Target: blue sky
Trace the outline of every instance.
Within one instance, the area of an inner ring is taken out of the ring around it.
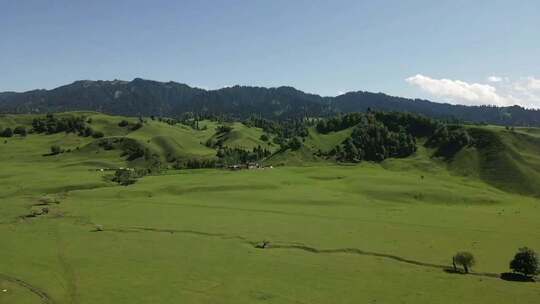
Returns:
[[[367,90],[409,97],[429,98],[438,101],[469,104],[519,104],[529,107],[540,107],[540,1],[481,1],[414,1],[315,1],[250,0],[240,1],[199,0],[195,1],[77,1],[20,1],[0,0],[0,91],[12,90],[21,91],[37,88],[51,88],[80,79],[131,79],[138,77],[166,81],[171,80],[206,88],[217,88],[236,84],[266,86],[290,85],[305,91],[331,96],[351,90]]]

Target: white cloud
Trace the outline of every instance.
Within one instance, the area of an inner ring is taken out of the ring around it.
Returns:
[[[490,82],[499,82],[503,81],[503,78],[498,76],[490,76],[486,79]]]
[[[410,84],[415,85],[434,96],[448,98],[450,102],[470,104],[499,105],[507,105],[508,100],[498,94],[496,88],[490,85],[474,83],[468,83],[460,80],[440,79],[436,79],[419,74],[415,76],[407,78],[406,81]]]
[[[527,80],[527,85],[528,89],[535,91],[540,91],[540,79],[537,79],[533,77],[528,77]]]
[[[405,79],[409,84],[414,85],[433,96],[443,98],[448,102],[456,104],[477,105],[492,105],[503,106],[518,105],[529,108],[540,108],[540,79],[530,76],[513,81],[507,77],[490,76],[486,79],[492,84],[469,83],[461,80],[437,79],[418,74],[418,75]]]

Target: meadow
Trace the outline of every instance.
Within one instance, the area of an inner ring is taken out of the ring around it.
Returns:
[[[0,143],[0,238],[0,303],[531,303],[540,301],[539,283],[504,281],[496,275],[509,271],[508,264],[518,248],[524,246],[540,249],[540,203],[534,193],[537,180],[535,174],[526,180],[522,172],[534,174],[538,157],[535,142],[521,136],[537,137],[536,129],[519,130],[515,136],[501,128],[484,127],[499,135],[506,148],[500,167],[522,179],[500,187],[504,179],[493,179],[495,167],[486,168],[494,156],[484,151],[470,150],[461,152],[451,164],[431,157],[431,151],[422,147],[410,158],[387,160],[379,164],[365,162],[355,165],[340,165],[315,159],[306,149],[328,149],[347,135],[348,130],[325,135],[311,131],[303,150],[275,156],[269,163],[286,165],[263,169],[232,171],[223,169],[169,170],[146,176],[129,186],[120,186],[106,179],[110,172],[95,169],[130,165],[116,152],[97,149],[92,139],[64,133],[10,138]],[[91,113],[93,127],[111,136],[129,136],[164,155],[171,152],[182,157],[211,157],[216,152],[202,144],[214,136],[215,123],[210,122],[204,131],[152,121],[135,132],[127,132],[116,125],[121,118]],[[471,251],[478,261],[470,275],[448,273],[452,255],[461,250]],[[260,129],[237,125],[229,141],[251,147],[259,144]],[[43,156],[54,143],[73,149],[71,153]],[[25,116],[0,117],[4,125],[29,123]],[[265,241],[271,245],[262,249],[256,246]],[[39,214],[45,206],[49,212]]]

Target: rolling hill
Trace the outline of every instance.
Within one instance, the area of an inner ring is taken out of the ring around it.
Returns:
[[[274,165],[322,165],[335,163],[335,158],[330,156],[332,150],[348,140],[356,127],[355,125],[333,132],[321,133],[314,127],[309,127],[300,149],[284,148],[275,142],[280,135],[240,122],[221,122],[206,120],[200,121],[197,128],[180,123],[170,124],[167,120],[118,116],[113,116],[96,112],[68,112],[56,114],[56,118],[75,117],[83,117],[94,132],[101,132],[105,136],[101,138],[86,137],[73,134],[59,135],[63,133],[48,135],[29,134],[27,140],[31,146],[34,139],[40,147],[36,154],[46,155],[52,145],[57,145],[70,152],[55,157],[80,160],[103,167],[118,167],[119,163],[125,166],[146,167],[150,156],[158,160],[163,168],[172,168],[175,163],[183,163],[194,160],[220,160],[216,156],[221,148],[243,151],[253,151],[258,148],[268,150],[269,154],[259,161]],[[417,140],[418,150],[400,163],[408,163],[426,168],[432,165],[443,166],[454,174],[477,179],[505,191],[527,195],[540,196],[540,139],[538,129],[532,128],[506,128],[494,126],[482,126],[470,125],[465,127],[472,139],[470,144],[460,149],[448,159],[437,157],[434,149],[422,147],[427,138],[421,136]],[[45,116],[34,114],[2,114],[0,118],[0,130],[22,126],[32,130],[32,119]],[[231,130],[225,133],[218,131],[218,126],[226,126]],[[134,130],[130,127],[143,120],[142,128]],[[133,149],[145,152],[130,158]],[[381,165],[391,164],[395,161],[388,157]],[[118,126],[123,121],[129,122],[128,126]],[[267,136],[267,140],[261,140],[263,133]],[[237,157],[234,162],[242,162]]]
[[[380,162],[344,163],[327,155],[355,135],[356,125],[342,126],[340,130],[321,133],[316,126],[308,126],[300,148],[291,149],[273,142],[277,135],[248,123],[202,120],[190,125],[158,119],[118,116],[86,111],[55,114],[53,119],[40,114],[0,115],[0,129],[26,127],[28,134],[0,138],[0,232],[4,249],[0,255],[0,277],[0,301],[8,303],[293,303],[457,303],[491,303],[534,302],[538,300],[537,283],[508,281],[500,274],[508,271],[508,262],[520,246],[539,248],[540,145],[538,129],[467,125],[462,127],[473,139],[449,158],[435,156],[437,147],[426,147],[427,137],[416,137],[417,151],[406,157],[389,157]],[[176,168],[176,160],[217,159],[218,149],[250,149],[265,146],[273,153],[260,160],[266,165],[264,169],[241,170]],[[148,168],[156,157],[162,166],[127,187],[110,180],[116,168]],[[472,251],[478,262],[469,275],[450,272],[452,255],[461,250]],[[78,121],[76,117],[85,117],[79,132],[34,132],[34,119],[46,119],[49,125]],[[52,145],[60,146],[65,152],[50,155]],[[85,134],[88,126],[96,133],[104,137]],[[208,144],[209,140],[222,142],[217,147]]]

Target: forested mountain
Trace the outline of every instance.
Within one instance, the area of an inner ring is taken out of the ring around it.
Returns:
[[[79,110],[92,110],[111,114],[130,115],[141,115],[178,116],[187,112],[227,115],[243,118],[253,115],[259,115],[266,118],[279,119],[291,117],[326,116],[338,113],[358,112],[365,111],[369,108],[376,110],[410,112],[423,114],[434,118],[451,119],[472,122],[483,122],[504,125],[521,125],[540,126],[540,111],[525,109],[520,107],[466,106],[437,103],[425,100],[401,98],[379,93],[361,92],[352,92],[335,97],[324,97],[303,92],[290,87],[269,88],[240,86],[229,87],[216,90],[205,90],[174,82],[158,82],[137,78],[131,81],[79,81],[50,90],[35,90],[21,93],[9,92],[0,93],[0,112],[9,113],[53,112]]]

